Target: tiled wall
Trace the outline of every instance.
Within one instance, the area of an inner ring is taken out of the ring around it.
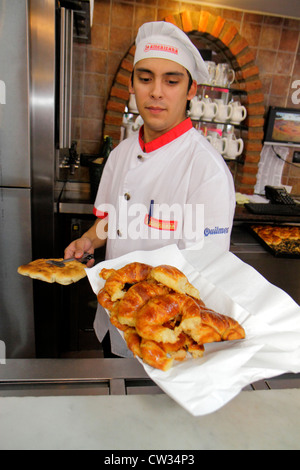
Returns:
[[[95,153],[99,151],[102,139],[104,113],[110,90],[120,63],[133,43],[138,29],[144,22],[164,19],[167,16],[187,10],[194,11],[204,10],[221,16],[235,25],[240,33],[247,41],[255,55],[264,91],[266,109],[271,105],[290,107],[298,107],[292,101],[292,83],[296,80],[300,80],[300,21],[236,11],[223,8],[211,8],[192,3],[168,0],[123,0],[95,0],[94,24],[92,29],[91,44],[76,44],[74,51],[73,110],[73,137],[78,143],[78,151],[84,153]],[[283,183],[293,185],[293,192],[300,194],[300,166],[286,165]]]

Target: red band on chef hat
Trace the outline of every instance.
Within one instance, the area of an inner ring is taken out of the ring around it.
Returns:
[[[148,58],[161,58],[170,60],[181,65],[189,71],[193,79],[199,84],[208,82],[208,73],[206,65],[197,49],[193,44],[185,33],[173,24],[166,22],[152,22],[144,24],[139,30],[136,40],[136,51],[134,59],[134,65],[141,60]]]

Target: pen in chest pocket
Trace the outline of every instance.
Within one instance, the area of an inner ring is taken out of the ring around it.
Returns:
[[[150,223],[153,211],[154,201],[155,200],[151,200],[149,209],[148,218],[148,226]]]

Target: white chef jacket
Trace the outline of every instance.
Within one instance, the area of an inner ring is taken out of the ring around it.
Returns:
[[[101,218],[108,216],[108,237],[106,250],[106,259],[112,259],[136,250],[154,250],[175,242],[180,249],[190,248],[197,243],[213,240],[226,251],[229,247],[235,207],[235,190],[232,176],[222,157],[192,125],[192,121],[188,118],[169,132],[149,143],[144,143],[142,139],[143,127],[138,136],[131,137],[121,142],[116,149],[112,151],[104,168],[95,203],[94,214]],[[94,327],[100,342],[110,326],[98,308]]]

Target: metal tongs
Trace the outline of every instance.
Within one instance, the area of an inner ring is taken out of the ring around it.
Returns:
[[[48,260],[47,263],[53,265],[57,267],[61,267],[61,268],[65,267],[65,264],[72,261],[78,261],[84,264],[85,264],[90,260],[94,259],[94,257],[92,254],[86,253],[85,253],[82,258],[79,258],[79,259],[72,257],[74,258],[65,259],[62,261],[52,260]]]

